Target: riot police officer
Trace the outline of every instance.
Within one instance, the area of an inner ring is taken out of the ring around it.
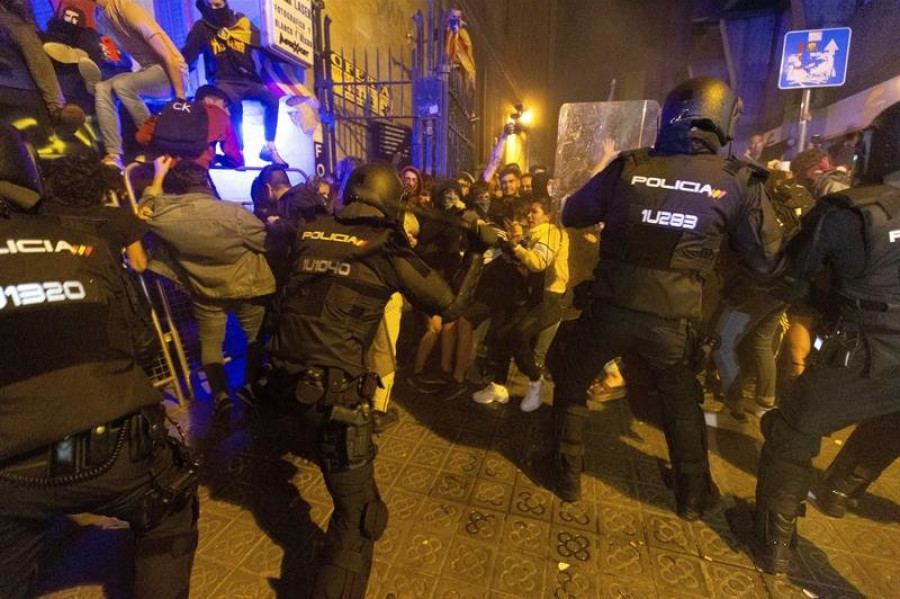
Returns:
[[[805,219],[803,231],[790,243],[787,253],[793,279],[809,279],[828,265],[831,273],[825,319],[831,325],[813,365],[806,370],[777,409],[766,414],[761,422],[765,440],[759,464],[755,508],[751,522],[739,508],[726,514],[738,533],[749,533],[749,544],[759,566],[771,573],[787,572],[796,542],[796,527],[811,485],[811,461],[819,453],[821,437],[846,426],[861,422],[829,472],[823,497],[826,511],[842,514],[847,500],[870,482],[897,456],[897,424],[900,410],[900,239],[900,102],[885,109],[865,132],[861,186],[823,197]]]
[[[748,267],[765,272],[780,246],[780,233],[763,187],[766,172],[737,159],[717,156],[722,146],[731,139],[741,110],[741,99],[722,81],[696,77],[677,86],[665,99],[656,146],[623,153],[564,202],[562,213],[564,227],[583,227],[605,222],[594,280],[576,290],[576,301],[584,310],[578,321],[572,321],[558,334],[551,362],[556,387],[554,405],[556,420],[556,491],[563,500],[572,501],[580,497],[580,473],[583,467],[583,432],[586,416],[586,392],[603,364],[627,351],[640,357],[654,374],[660,392],[662,424],[675,477],[677,512],[683,519],[698,519],[718,495],[709,471],[702,391],[691,366],[701,306],[701,288],[726,239]]]
[[[41,195],[40,179],[34,158],[14,128],[0,124],[0,339],[0,483],[0,598],[31,596],[46,524],[57,514],[91,512],[127,520],[135,537],[134,597],[188,597],[190,573],[197,541],[196,466],[179,443],[168,436],[159,394],[135,361],[131,326],[133,315],[124,299],[126,279],[103,238],[63,226],[56,217],[35,214]]]
[[[406,191],[391,166],[372,163],[360,166],[351,173],[343,189],[343,207],[336,216],[319,218],[302,229],[297,240],[291,274],[280,304],[277,327],[271,346],[274,365],[296,377],[296,398],[304,407],[305,417],[316,430],[319,463],[335,507],[326,536],[325,555],[314,586],[314,598],[363,598],[371,567],[373,547],[387,524],[387,508],[380,498],[373,476],[375,449],[372,439],[372,416],[369,403],[379,379],[365,366],[365,354],[376,332],[391,294],[399,290],[414,306],[430,314],[440,314],[447,322],[456,319],[472,294],[481,271],[482,255],[470,251],[465,258],[463,282],[456,297],[442,278],[413,253],[401,228]],[[469,223],[471,242],[482,249],[496,241],[496,232],[482,222]]]

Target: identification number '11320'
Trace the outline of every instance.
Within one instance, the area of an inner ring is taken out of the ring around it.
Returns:
[[[14,285],[10,285],[0,288],[0,310],[5,309],[8,305],[19,306],[67,301],[80,301],[86,297],[86,292],[81,282],[77,281],[49,281],[41,283],[22,283]]]

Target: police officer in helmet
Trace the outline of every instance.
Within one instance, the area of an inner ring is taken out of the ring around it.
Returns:
[[[701,389],[692,366],[696,345],[696,325],[701,315],[701,287],[713,268],[722,244],[728,242],[748,267],[766,273],[780,245],[781,235],[763,187],[766,172],[732,157],[719,157],[719,150],[732,138],[742,102],[723,81],[695,77],[677,86],[667,97],[662,109],[661,127],[654,147],[625,152],[564,202],[561,214],[564,226],[583,227],[605,222],[594,280],[576,290],[576,304],[583,309],[582,316],[559,332],[552,356],[553,379],[557,382],[554,400],[556,423],[556,491],[563,500],[572,501],[580,497],[580,474],[583,468],[583,434],[586,416],[586,391],[604,363],[628,351],[640,357],[654,374],[660,393],[662,424],[674,473],[677,511],[684,519],[697,520],[719,495],[710,475]]]
[[[900,102],[885,109],[863,134],[861,186],[822,197],[806,217],[806,226],[787,248],[790,277],[800,280],[811,278],[827,267],[830,275],[824,319],[830,325],[819,333],[825,340],[811,364],[777,408],[767,413],[760,422],[765,438],[759,465],[755,508],[751,518],[739,508],[726,513],[733,528],[741,534],[749,534],[749,543],[758,565],[771,574],[788,570],[797,536],[796,527],[811,486],[811,461],[819,452],[821,438],[851,424],[859,424],[826,474],[824,488],[816,492],[817,503],[828,514],[842,516],[848,500],[861,493],[898,455],[900,415],[900,185]]]
[[[277,328],[271,346],[274,365],[296,379],[295,393],[305,418],[315,429],[319,463],[335,506],[327,531],[325,552],[312,595],[317,598],[363,598],[371,567],[374,543],[381,535],[387,523],[387,507],[381,500],[374,480],[371,399],[379,378],[368,370],[364,358],[380,324],[385,305],[393,292],[399,291],[417,308],[451,321],[457,318],[474,291],[483,261],[479,251],[497,242],[496,231],[481,221],[464,223],[475,250],[465,256],[464,281],[456,296],[442,279],[414,254],[401,230],[406,191],[390,165],[371,163],[356,167],[343,187],[343,208],[334,216],[322,217],[304,227],[296,241],[291,273],[280,305]]]
[[[131,329],[133,313],[122,285],[130,284],[103,238],[64,226],[56,217],[37,213],[42,192],[38,167],[16,129],[0,123],[0,290],[0,414],[0,568],[0,598],[32,596],[39,576],[40,551],[47,523],[58,514],[89,512],[115,517],[128,522],[136,539],[133,596],[141,598],[187,597],[197,534],[196,465],[181,444],[168,436],[159,395],[135,360]]]

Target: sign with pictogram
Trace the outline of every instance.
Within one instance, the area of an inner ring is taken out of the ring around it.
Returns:
[[[785,36],[779,82],[779,89],[796,89],[843,86],[846,80],[849,52],[852,30],[846,27],[828,29],[789,31]]]

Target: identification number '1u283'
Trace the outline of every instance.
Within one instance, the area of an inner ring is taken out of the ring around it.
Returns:
[[[676,228],[695,229],[698,223],[698,217],[694,215],[667,211],[647,209],[641,210],[642,218],[642,222],[656,225]]]

